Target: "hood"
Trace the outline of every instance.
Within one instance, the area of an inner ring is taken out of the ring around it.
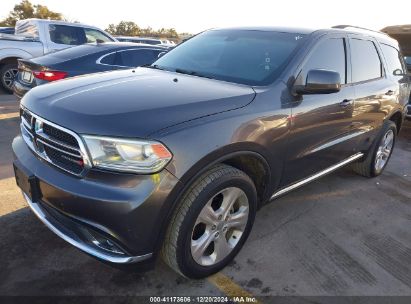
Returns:
[[[158,130],[190,120],[242,107],[251,102],[255,95],[254,90],[250,87],[203,78],[144,68],[140,68],[133,70],[124,70],[80,76],[36,87],[30,91],[22,100],[22,105],[34,113],[50,121],[82,134],[88,134],[127,137],[145,137]]]

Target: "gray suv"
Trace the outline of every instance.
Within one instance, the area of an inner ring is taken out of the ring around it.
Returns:
[[[151,263],[159,255],[176,271],[187,277],[200,278],[219,271],[233,259],[245,242],[251,230],[257,210],[274,199],[348,164],[359,174],[369,177],[380,175],[388,163],[405,116],[410,87],[404,61],[396,41],[381,33],[344,26],[336,28],[317,30],[281,28],[231,28],[206,31],[184,42],[147,67],[75,77],[32,89],[21,101],[21,134],[13,140],[14,164],[16,179],[29,205],[38,218],[55,233],[79,249],[105,262],[126,267],[133,263]]]

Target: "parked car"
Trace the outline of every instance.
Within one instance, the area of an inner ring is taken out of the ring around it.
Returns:
[[[67,49],[32,59],[19,59],[19,72],[14,82],[13,89],[15,94],[18,98],[22,98],[29,90],[36,86],[69,77],[99,72],[121,69],[126,69],[143,65],[151,64],[158,59],[159,54],[167,51],[166,47],[129,43],[117,43],[86,44]]]
[[[0,34],[14,34],[15,30],[13,27],[0,27]]]
[[[130,37],[125,36],[121,37],[116,37],[117,40],[123,42],[129,42],[146,44],[155,45],[161,45],[163,44],[161,40],[159,39],[150,38],[134,37]]]
[[[407,68],[409,74],[411,74],[411,56],[406,56],[405,59],[406,64]],[[411,119],[411,95],[410,93],[409,102],[407,108],[407,113],[406,117],[409,119]]]
[[[386,27],[381,30],[397,40],[404,55],[406,56],[405,59],[407,67],[409,73],[411,73],[411,24],[407,24],[403,25],[390,26]],[[411,119],[411,96],[410,94],[408,108],[408,112],[406,116],[409,119]]]
[[[27,19],[18,21],[15,28],[15,35],[0,35],[0,83],[6,91],[12,92],[12,86],[14,79],[17,74],[17,59],[27,59],[39,56],[73,46],[91,42],[108,42],[117,41],[113,37],[96,27],[75,23],[51,20],[35,19]]]
[[[410,86],[403,70],[403,59],[396,41],[381,33],[346,27],[317,30],[279,28],[237,28],[208,30],[181,44],[147,67],[77,77],[34,88],[21,100],[21,134],[12,141],[16,179],[28,204],[41,221],[55,233],[84,252],[109,263],[125,265],[140,262],[151,262],[160,254],[170,267],[186,277],[199,278],[219,271],[233,259],[245,242],[251,230],[257,210],[270,201],[350,163],[358,174],[369,177],[379,176],[387,165],[404,118]]]
[[[411,73],[411,56],[406,56],[404,59],[406,63],[408,72]]]

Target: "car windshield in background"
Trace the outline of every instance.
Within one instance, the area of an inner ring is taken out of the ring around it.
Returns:
[[[211,30],[194,37],[179,46],[165,55],[155,62],[154,66],[162,69],[220,80],[248,85],[262,86],[272,83],[279,75],[296,49],[304,39],[305,35],[296,33],[287,33],[270,31],[250,30]]]
[[[411,57],[409,56],[410,57],[405,57],[405,62],[406,60],[407,65],[411,65]]]

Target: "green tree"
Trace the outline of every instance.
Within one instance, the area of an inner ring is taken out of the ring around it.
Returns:
[[[114,24],[110,24],[106,30],[109,33],[113,35],[130,36],[138,36],[141,34],[141,30],[139,26],[138,25],[131,21],[121,21],[120,23],[116,25]]]
[[[24,0],[19,4],[15,5],[13,11],[10,12],[7,18],[0,22],[0,26],[15,26],[16,22],[19,20],[31,18],[49,19],[58,20],[64,19],[61,13],[54,12],[50,10],[45,6],[41,5],[34,5],[28,0]]]
[[[110,24],[106,30],[109,33],[113,35],[126,36],[141,36],[148,37],[169,38],[173,38],[178,39],[179,37],[177,31],[173,28],[168,29],[164,28],[158,30],[154,30],[150,27],[145,28],[141,28],[135,23],[131,21],[122,21],[117,24]]]

